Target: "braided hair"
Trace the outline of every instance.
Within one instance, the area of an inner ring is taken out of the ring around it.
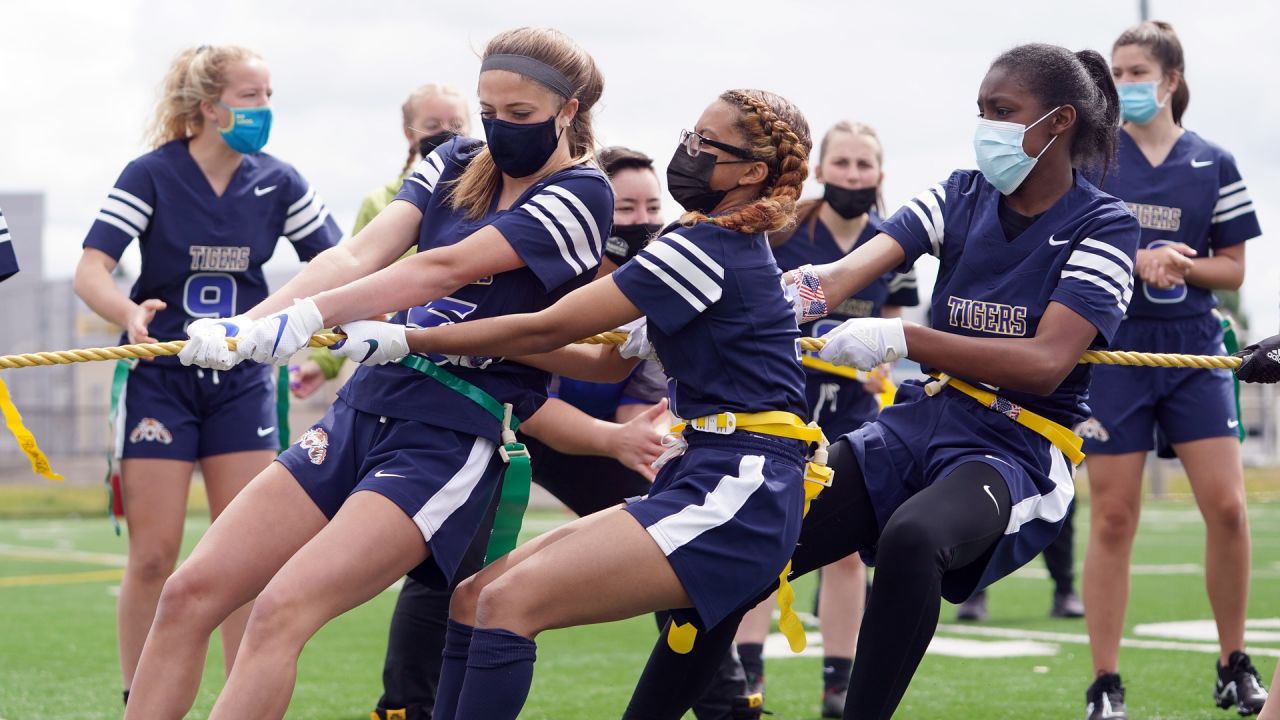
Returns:
[[[721,215],[711,217],[699,212],[690,212],[681,218],[681,224],[688,226],[701,222],[708,222],[742,233],[775,232],[795,224],[797,201],[808,173],[808,157],[812,144],[807,121],[797,107],[781,96],[763,90],[741,89],[727,91],[719,96],[720,100],[736,107],[741,113],[737,124],[754,159],[767,164],[768,174],[757,199]]]

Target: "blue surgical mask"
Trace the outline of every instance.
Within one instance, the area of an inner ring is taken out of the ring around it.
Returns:
[[[522,178],[534,174],[545,165],[557,148],[561,131],[557,131],[558,114],[541,123],[514,123],[492,118],[482,118],[490,155],[500,171],[512,178]]]
[[[228,106],[224,103],[218,103],[230,113],[231,118],[230,125],[225,128],[219,127],[218,130],[227,145],[237,152],[248,154],[259,152],[268,142],[272,120],[272,109],[268,106],[244,108]]]
[[[1158,81],[1142,82],[1119,83],[1116,85],[1121,105],[1121,116],[1126,121],[1141,125],[1149,123],[1166,103],[1169,98],[1168,94],[1163,101],[1157,99]]]
[[[1031,172],[1035,165],[1056,139],[1055,134],[1039,155],[1033,158],[1027,155],[1023,147],[1025,132],[1061,108],[1055,108],[1030,125],[1025,126],[1019,123],[996,121],[979,117],[974,137],[974,145],[978,168],[990,184],[1006,196],[1014,192]]]

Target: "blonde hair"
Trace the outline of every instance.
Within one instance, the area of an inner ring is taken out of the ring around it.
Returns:
[[[771,247],[777,248],[789,240],[801,225],[808,225],[809,243],[815,242],[813,228],[817,221],[819,211],[824,203],[823,198],[812,198],[798,203],[796,209],[797,224],[786,230],[769,236]],[[839,132],[870,137],[876,141],[876,157],[879,165],[883,166],[883,146],[876,131],[871,126],[857,121],[841,120],[832,126],[823,136],[819,146],[818,166],[821,166],[833,134]],[[876,210],[883,216],[884,204],[882,192],[878,182],[877,187]]]
[[[456,88],[443,84],[429,83],[416,88],[401,106],[402,118],[402,125],[409,128],[413,118],[413,109],[416,104],[425,99],[441,98],[455,101],[469,123],[470,108],[465,96]],[[401,175],[407,174],[418,157],[418,143],[412,143],[409,150],[408,157],[402,170]]]
[[[482,56],[482,60],[494,55],[520,55],[540,61],[561,73],[574,88],[573,98],[578,100],[578,109],[567,131],[572,165],[594,160],[595,154],[591,110],[602,95],[604,82],[603,76],[592,57],[568,36],[555,29],[525,27],[503,32],[491,39]],[[453,207],[465,209],[469,218],[479,218],[486,212],[499,188],[501,174],[486,147],[469,164],[457,181],[449,198]]]
[[[171,141],[191,137],[202,129],[204,121],[200,106],[203,101],[215,102],[219,100],[227,84],[226,73],[232,63],[261,58],[257,53],[244,47],[231,45],[217,46],[204,45],[197,48],[189,48],[178,54],[172,62],[163,80],[161,96],[147,131],[147,142],[154,148]]]
[[[796,219],[796,204],[808,172],[808,155],[812,145],[807,121],[797,107],[784,98],[771,92],[747,89],[726,91],[718,98],[740,110],[738,126],[754,159],[766,163],[768,174],[757,200],[713,218],[697,211],[686,213],[681,219],[681,224],[688,226],[701,222],[710,222],[725,228],[748,234],[779,231],[793,225]]]

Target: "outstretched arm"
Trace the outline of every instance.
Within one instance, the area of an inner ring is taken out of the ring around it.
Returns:
[[[600,279],[572,292],[550,307],[538,313],[512,315],[408,331],[406,335],[411,352],[456,355],[520,356],[548,352],[588,336],[613,329],[639,317],[641,313],[620,290],[611,276]]]
[[[506,358],[554,374],[588,382],[607,383],[620,382],[627,378],[636,365],[641,362],[640,358],[623,358],[617,352],[619,345],[568,345],[547,353]]]
[[[881,276],[899,266],[906,256],[901,245],[889,235],[882,232],[838,261],[816,267],[828,304],[833,307],[869,285]]]

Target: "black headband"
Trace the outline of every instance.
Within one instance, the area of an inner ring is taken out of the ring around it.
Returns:
[[[574,96],[574,87],[564,75],[554,68],[536,59],[527,56],[510,54],[497,54],[484,58],[480,71],[501,70],[513,72],[537,81],[557,93],[568,99]]]

